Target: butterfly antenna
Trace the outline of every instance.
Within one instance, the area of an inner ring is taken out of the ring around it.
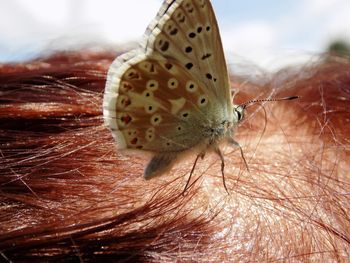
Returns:
[[[288,100],[292,100],[300,98],[300,96],[290,96],[288,97],[278,98],[264,99],[254,100],[250,100],[240,105],[240,107],[241,105],[244,109],[252,104],[257,103],[264,102],[281,101]]]

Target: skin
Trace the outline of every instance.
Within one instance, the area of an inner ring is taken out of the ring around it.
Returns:
[[[330,57],[322,59],[322,63],[298,69],[288,69],[268,78],[265,76],[253,83],[232,75],[232,87],[242,86],[234,101],[238,105],[251,99],[297,95],[302,97],[295,101],[260,104],[249,107],[233,138],[241,145],[249,170],[247,170],[238,148],[223,147],[227,193],[222,183],[221,162],[217,155],[209,153],[204,160],[199,159],[186,193],[181,195],[197,155],[191,153],[181,162],[177,162],[170,173],[146,182],[141,175],[147,160],[142,157],[127,157],[118,152],[109,130],[103,125],[101,105],[106,72],[115,55],[108,52],[97,53],[82,51],[78,53],[56,54],[48,58],[16,65],[2,65],[0,81],[3,93],[0,111],[0,148],[1,152],[0,167],[0,254],[3,261],[93,261],[174,262],[178,261],[233,262],[346,262],[350,256],[349,157],[348,145],[350,133],[349,119],[350,77],[348,60]]]

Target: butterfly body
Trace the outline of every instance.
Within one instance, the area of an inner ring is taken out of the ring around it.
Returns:
[[[145,152],[151,153],[153,157],[145,170],[144,177],[149,179],[167,172],[173,165],[178,160],[189,152],[194,152],[203,157],[205,152],[212,150],[218,153],[223,161],[219,146],[225,140],[235,143],[232,138],[236,127],[244,110],[238,106],[232,104],[230,85],[218,27],[211,4],[209,0],[173,0],[165,1],[154,21],[147,28],[144,39],[139,49],[131,51],[119,57],[112,63],[108,75],[104,98],[104,116],[107,126],[111,129],[119,149],[123,150]]]

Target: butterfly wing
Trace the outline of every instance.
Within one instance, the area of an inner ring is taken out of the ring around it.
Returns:
[[[209,0],[190,0],[176,1],[170,0],[164,2],[155,19],[151,22],[146,31],[143,46],[147,55],[154,56],[160,55],[168,58],[170,57],[180,62],[185,68],[191,72],[193,78],[200,80],[204,84],[205,88],[212,91],[220,102],[222,107],[231,112],[232,110],[232,103],[230,89],[230,84],[227,67],[216,17],[211,4]]]
[[[214,13],[209,0],[184,0],[182,1],[165,1],[156,18],[148,27],[144,41],[139,49],[127,53],[117,58],[110,67],[104,97],[104,114],[105,120],[117,142],[118,149],[131,149],[152,152],[156,154],[146,170],[145,177],[153,177],[157,169],[163,171],[170,167],[177,154],[202,143],[207,139],[213,124],[231,118],[232,110],[228,76],[219,33]]]

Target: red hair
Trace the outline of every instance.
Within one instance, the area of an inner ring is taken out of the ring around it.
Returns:
[[[226,148],[226,181],[231,195],[226,193],[222,185],[219,162],[214,155],[199,163],[194,176],[200,179],[190,187],[185,196],[180,196],[194,160],[178,164],[170,174],[150,181],[142,179],[143,158],[126,157],[117,152],[111,133],[103,126],[102,109],[102,97],[107,69],[116,55],[107,51],[83,51],[56,54],[46,58],[19,64],[0,65],[1,104],[0,109],[0,199],[1,203],[0,232],[0,255],[9,261],[49,260],[54,261],[80,260],[105,261],[245,261],[347,261],[350,252],[349,189],[350,185],[348,144],[350,139],[350,66],[348,60],[332,57],[324,57],[316,64],[298,68],[288,68],[268,77],[264,76],[254,82],[232,75],[233,85],[242,87],[235,99],[236,103],[271,95],[278,97],[297,95],[302,97],[297,101],[269,103],[264,106],[267,118],[259,106],[249,108],[246,121],[238,128],[236,139],[242,145],[249,167],[250,173],[245,168],[237,149]]]

